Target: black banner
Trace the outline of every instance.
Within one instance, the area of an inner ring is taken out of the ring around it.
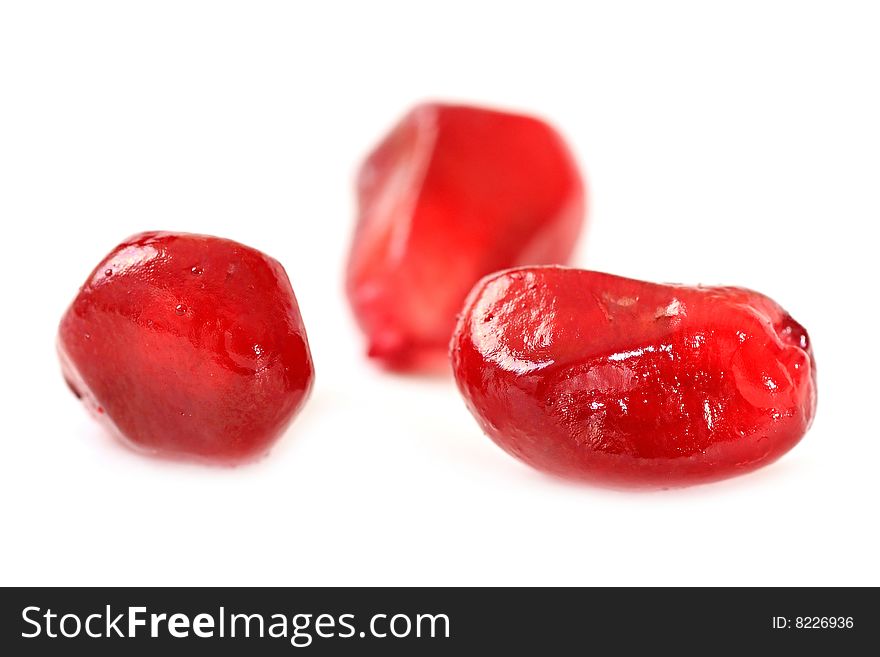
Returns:
[[[653,588],[489,589],[361,588],[357,589],[239,588],[170,589],[166,588],[9,588],[2,590],[2,653],[7,655],[62,654],[75,650],[91,655],[152,654],[172,655],[217,654],[350,654],[451,655],[462,649],[510,650],[518,654],[624,654],[645,649],[704,655],[739,648],[777,650],[810,649],[836,654],[854,654],[874,645],[878,616],[876,589],[769,589]]]

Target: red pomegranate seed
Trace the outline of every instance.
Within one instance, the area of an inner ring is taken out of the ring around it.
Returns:
[[[129,445],[152,453],[230,464],[264,454],[305,402],[313,381],[313,367],[305,330],[288,277],[279,263],[256,250],[231,241],[209,236],[154,232],[137,235],[119,245],[95,268],[61,321],[58,346],[66,381],[98,418]]]
[[[369,341],[368,353],[394,369],[421,369],[445,360],[455,318],[469,290],[481,277],[496,270],[518,265],[565,263],[570,255],[584,218],[584,189],[577,168],[564,142],[554,129],[535,118],[469,107],[429,104],[415,107],[372,152],[361,168],[358,181],[359,216],[347,270],[347,291],[356,316]]]
[[[727,287],[693,287],[654,284],[588,271],[557,267],[519,268],[487,276],[472,291],[453,338],[451,353],[456,380],[469,408],[487,434],[506,451],[542,471],[618,486],[678,486],[716,480],[747,472],[776,460],[798,442],[813,420],[816,402],[815,365],[807,332],[770,298],[746,289]]]

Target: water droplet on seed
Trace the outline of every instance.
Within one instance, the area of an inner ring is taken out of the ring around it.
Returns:
[[[200,275],[204,272],[203,271],[200,267],[196,266],[191,267],[191,272],[195,275]]]
[[[181,316],[185,314],[187,309],[185,305],[181,304],[178,304],[175,308],[175,313],[179,316]]]

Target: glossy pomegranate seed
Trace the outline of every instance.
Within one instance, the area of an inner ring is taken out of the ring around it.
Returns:
[[[486,433],[505,450],[540,470],[617,486],[678,486],[715,480],[747,472],[777,459],[799,441],[812,421],[816,403],[815,366],[807,332],[770,298],[746,289],[727,287],[692,287],[654,284],[588,271],[556,267],[510,269],[484,278],[471,293],[453,339],[451,352],[456,379],[470,409]]]
[[[369,341],[368,354],[397,369],[418,369],[444,363],[455,319],[469,290],[481,277],[498,269],[527,264],[554,264],[567,262],[584,219],[584,188],[575,164],[561,137],[549,125],[530,117],[469,107],[429,104],[415,107],[372,152],[361,168],[358,181],[359,216],[347,270],[347,291],[356,316]]]
[[[117,247],[95,268],[60,322],[59,351],[66,381],[97,417],[128,444],[147,452],[232,464],[264,454],[305,402],[313,381],[313,366],[304,327],[291,286],[282,265],[258,251],[225,239],[199,235],[151,232],[134,236]]]

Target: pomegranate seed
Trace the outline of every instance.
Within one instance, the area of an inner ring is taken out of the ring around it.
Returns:
[[[411,110],[369,156],[362,167],[358,178],[359,216],[347,270],[347,290],[354,312],[369,341],[368,354],[397,370],[432,368],[445,360],[457,313],[473,284],[487,273],[516,265],[566,263],[584,219],[584,188],[574,161],[560,136],[549,125],[530,117],[469,107],[427,104]]]
[[[209,236],[153,232],[137,235],[117,246],[95,269],[60,322],[59,349],[64,376],[71,389],[113,432],[131,446],[152,453],[224,463],[235,463],[264,454],[304,404],[313,382],[313,367],[306,335],[294,294],[281,264],[256,250],[231,241]]]
[[[770,298],[749,290],[730,287],[693,287],[654,284],[588,271],[558,267],[512,269],[485,277],[470,295],[452,341],[452,361],[457,382],[469,408],[487,434],[505,450],[541,471],[618,486],[677,486],[711,481],[747,472],[778,459],[801,439],[813,420],[816,402],[815,365],[807,332]]]

